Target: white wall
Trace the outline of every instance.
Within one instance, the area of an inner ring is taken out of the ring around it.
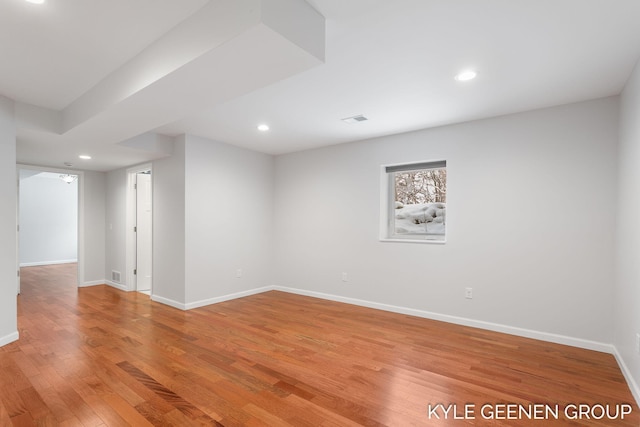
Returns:
[[[189,308],[274,285],[411,309],[430,314],[507,326],[513,332],[532,332],[575,338],[574,344],[613,342],[613,288],[618,101],[617,97],[375,139],[275,157],[192,136],[177,138],[174,156],[154,161],[154,299],[183,308]],[[443,158],[449,160],[448,242],[444,245],[383,243],[378,240],[380,165]],[[126,170],[110,172],[106,180],[106,262],[101,274],[109,278],[111,269],[124,270]],[[474,300],[463,298],[464,287],[474,287]],[[341,282],[341,272],[349,273],[349,282]],[[243,276],[236,279],[236,269],[243,269]]]
[[[193,136],[187,135],[175,139],[173,156],[153,161],[153,299],[180,308],[192,308],[272,284],[272,248],[274,160],[272,156]],[[123,285],[125,280],[126,216],[126,169],[121,169],[107,173],[106,208],[106,223],[107,227],[105,277],[109,279],[113,270],[122,272]],[[242,270],[241,278],[236,277],[238,268]]]
[[[83,200],[80,213],[80,228],[85,238],[80,240],[79,251],[79,265],[78,278],[81,286],[104,284],[105,258],[105,207],[106,173],[87,171],[83,175],[80,185],[81,196]]]
[[[121,273],[121,279],[120,284],[127,287],[126,262],[126,201],[127,193],[126,189],[127,181],[127,174],[126,169],[118,169],[107,173],[106,178],[106,240],[105,269],[104,276],[107,280],[111,280],[113,270]]]
[[[619,197],[617,223],[617,276],[615,298],[615,332],[614,343],[636,398],[640,403],[640,355],[636,350],[636,334],[640,334],[640,180],[640,63],[635,69],[621,96],[620,124],[619,173]]]
[[[152,177],[153,183],[153,274],[152,299],[172,305],[184,305],[185,301],[185,136],[179,136],[174,142],[174,154],[170,157],[154,161]]]
[[[617,97],[408,133],[281,156],[276,159],[276,281],[277,285],[445,315],[451,319],[465,319],[573,338],[595,344],[612,342],[612,306],[614,230],[616,197]],[[380,165],[446,158],[448,170],[447,243],[443,245],[378,242]],[[473,287],[473,300],[464,299],[464,287]],[[348,272],[349,282],[341,282],[341,272]]]
[[[272,275],[273,191],[274,161],[272,156],[193,136],[186,136],[186,191],[185,195],[186,217],[186,300],[189,305],[204,305],[213,299],[270,285]],[[241,278],[235,277],[238,269],[242,270]]]
[[[16,133],[13,101],[0,95],[0,199],[3,203],[0,203],[0,346],[18,339],[16,293],[17,295],[17,255],[16,251],[17,197],[16,152]]]
[[[77,260],[78,234],[78,180],[67,184],[59,178],[59,174],[42,172],[36,175],[31,175],[20,180],[19,214],[20,218],[20,236],[19,258],[21,266],[54,264],[65,262],[73,262]]]

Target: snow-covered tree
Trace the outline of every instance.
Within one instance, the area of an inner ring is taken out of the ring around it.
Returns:
[[[395,201],[405,204],[446,203],[446,169],[425,169],[416,171],[400,172],[395,172]]]

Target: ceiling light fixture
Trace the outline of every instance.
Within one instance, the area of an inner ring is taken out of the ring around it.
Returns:
[[[259,124],[257,128],[259,131],[264,132],[268,131],[270,129],[268,125],[264,124]]]
[[[78,157],[81,159],[85,160],[89,160],[93,158],[92,157],[88,155],[79,155]]]
[[[44,0],[25,0],[28,2],[34,4],[42,4],[46,1]]]
[[[477,72],[472,70],[465,70],[456,75],[455,78],[458,81],[467,81],[472,80],[477,76]]]
[[[67,184],[70,184],[76,180],[77,179],[77,175],[63,174],[58,177]]]

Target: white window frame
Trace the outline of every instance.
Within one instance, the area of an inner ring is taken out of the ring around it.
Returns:
[[[395,233],[395,180],[394,173],[398,171],[408,171],[434,168],[447,168],[447,160],[429,160],[427,161],[382,165],[380,171],[380,182],[381,194],[380,201],[380,233],[379,240],[383,242],[427,243],[432,244],[446,244],[447,228],[445,224],[445,234],[425,234]]]

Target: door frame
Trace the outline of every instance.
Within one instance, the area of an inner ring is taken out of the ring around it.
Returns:
[[[28,170],[53,173],[78,175],[78,189],[77,207],[78,211],[77,232],[77,287],[84,287],[85,279],[85,234],[84,236],[85,220],[84,191],[84,172],[79,170],[44,167],[24,164],[16,164],[17,188],[17,214],[19,215],[20,191],[20,170]],[[19,235],[19,216],[16,219],[17,244],[17,266],[19,272],[20,270]],[[20,278],[18,275],[18,294],[20,291]]]
[[[136,197],[135,184],[137,179],[136,176],[140,172],[151,171],[151,187],[152,207],[153,205],[153,172],[152,163],[146,163],[127,169],[126,212],[126,269],[127,291],[137,291],[137,278],[134,272],[136,265],[136,249],[137,241],[134,229],[137,220],[136,215]],[[151,280],[151,294],[153,294],[153,274]],[[153,240],[153,209],[152,211],[152,242]],[[153,251],[152,249],[151,260],[153,267]]]

